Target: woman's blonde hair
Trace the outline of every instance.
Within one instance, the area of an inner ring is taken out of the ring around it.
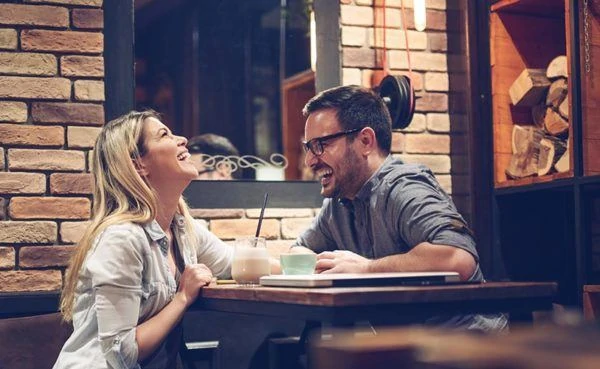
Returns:
[[[149,110],[141,112],[133,111],[109,122],[104,126],[95,143],[91,168],[94,180],[93,206],[91,223],[84,233],[70,261],[66,274],[60,302],[60,309],[65,321],[71,320],[79,275],[87,255],[93,244],[96,237],[105,229],[111,225],[127,222],[145,224],[152,221],[157,216],[158,202],[156,193],[137,172],[134,161],[144,155],[146,151],[144,139],[144,121],[149,118],[161,119],[156,112]],[[193,219],[183,198],[179,202],[179,213],[184,216],[186,233],[193,236]]]

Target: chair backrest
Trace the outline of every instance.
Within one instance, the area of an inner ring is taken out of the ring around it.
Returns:
[[[51,369],[64,343],[72,332],[72,327],[63,322],[59,313],[48,314],[15,318],[0,319],[0,369],[18,368],[23,369]]]

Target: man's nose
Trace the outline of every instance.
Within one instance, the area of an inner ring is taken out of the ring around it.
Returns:
[[[316,164],[318,160],[318,158],[311,150],[307,150],[305,156],[305,165],[310,168]]]

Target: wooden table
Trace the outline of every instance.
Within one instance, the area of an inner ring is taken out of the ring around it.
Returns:
[[[299,341],[288,342],[269,350],[271,367],[291,368],[298,355],[304,353],[310,333],[326,324],[332,327],[348,327],[357,322],[367,321],[380,325],[399,325],[419,323],[432,316],[462,314],[503,312],[523,314],[535,311],[552,309],[552,302],[557,290],[557,284],[550,282],[501,282],[503,283],[462,284],[439,286],[350,287],[346,288],[306,288],[250,287],[234,285],[213,285],[203,288],[201,296],[190,308],[194,310],[222,312],[255,316],[263,316],[304,320],[306,324]]]
[[[479,284],[462,284],[439,286],[350,287],[342,288],[293,288],[271,287],[250,287],[234,285],[217,285],[205,287],[192,308],[197,309],[301,319],[316,322],[326,322],[336,326],[344,326],[360,320],[404,317],[407,323],[436,315],[503,312],[514,313],[529,313],[539,310],[550,310],[558,285],[553,282],[492,282]]]

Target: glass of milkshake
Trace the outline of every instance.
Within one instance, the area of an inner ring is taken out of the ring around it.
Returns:
[[[270,275],[270,269],[269,256],[266,247],[266,241],[264,237],[248,237],[235,239],[234,248],[234,253],[231,272],[234,280],[241,285],[258,285],[261,276]]]

